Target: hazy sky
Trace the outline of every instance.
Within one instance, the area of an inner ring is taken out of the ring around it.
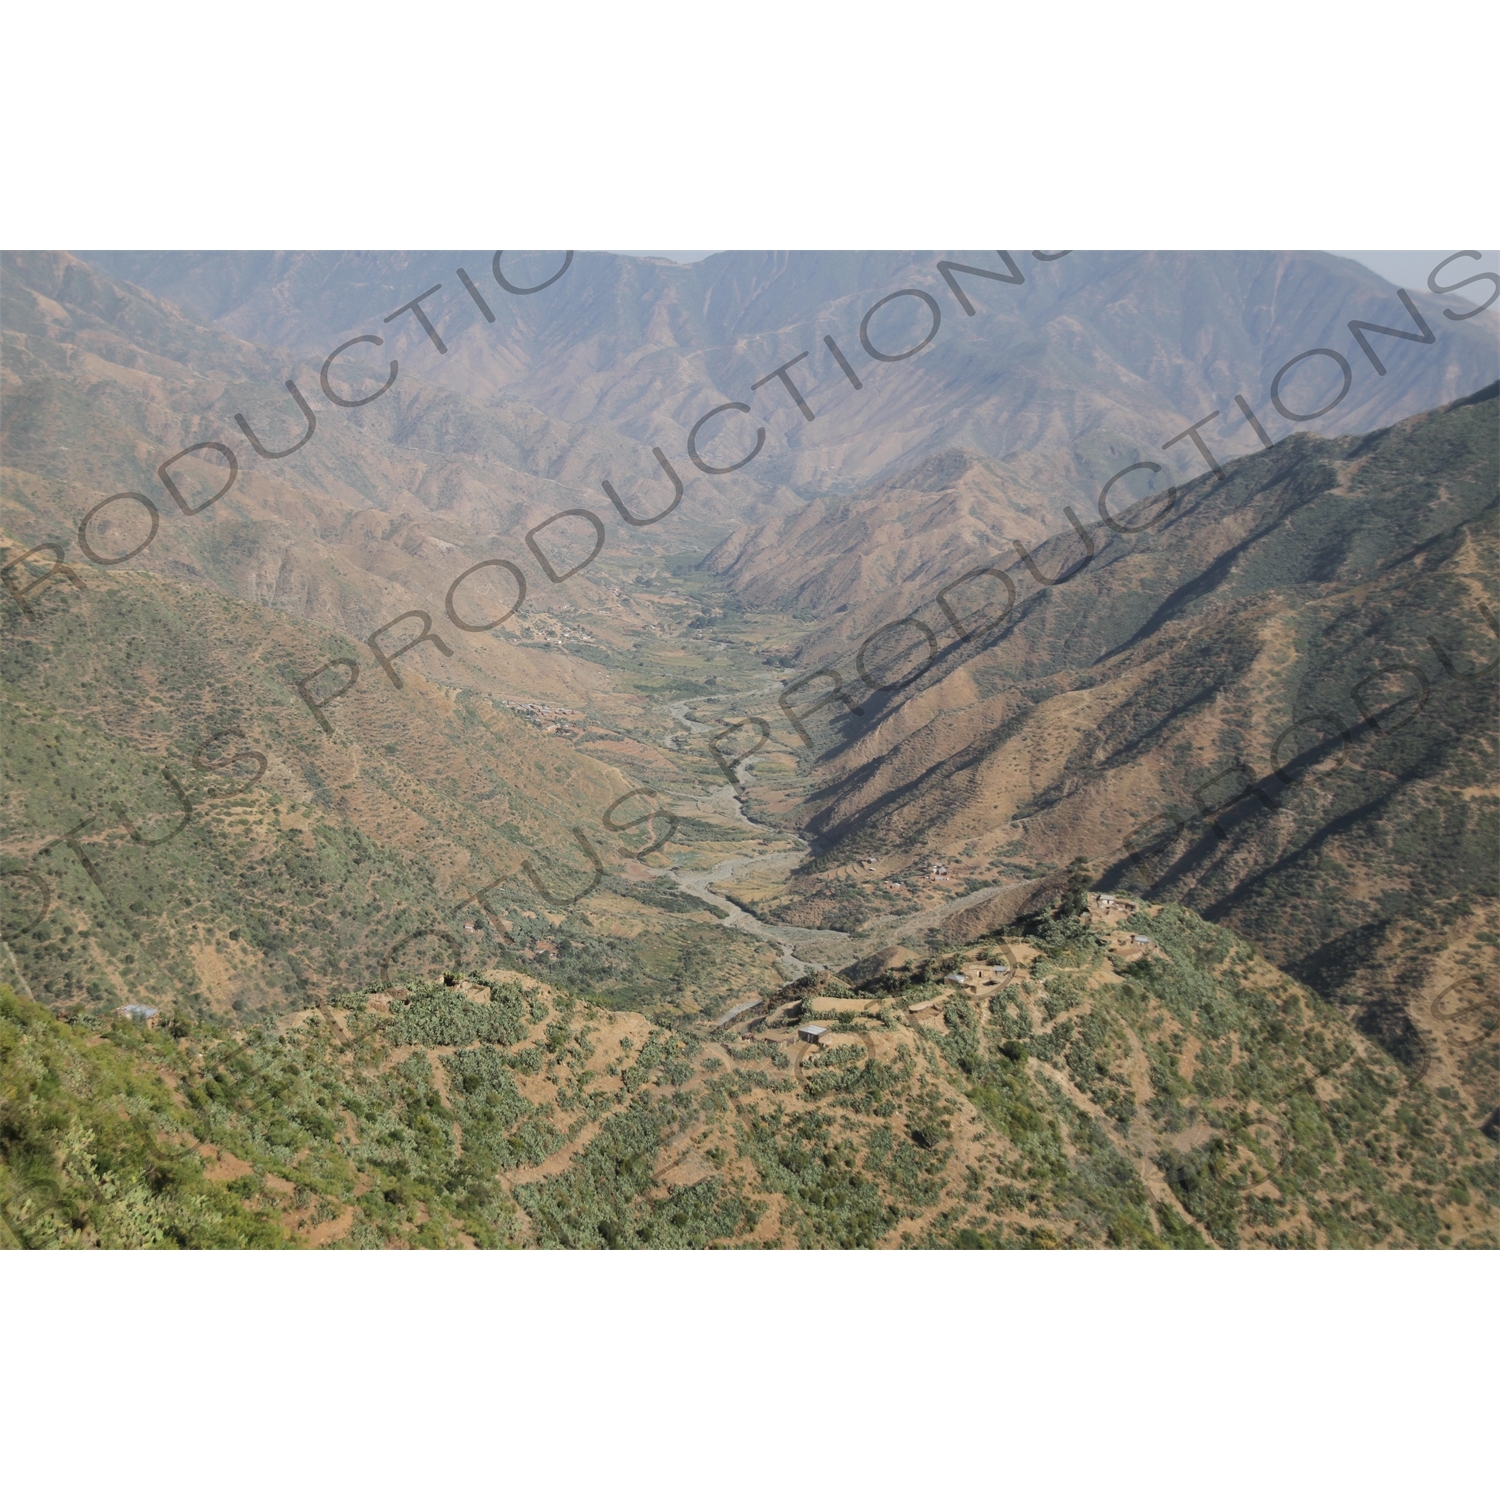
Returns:
[[[1425,291],[1429,272],[1454,251],[1438,250],[1336,250],[1329,253],[1352,259],[1375,271],[1394,285]],[[1495,269],[1496,258],[1492,253],[1484,252],[1483,261],[1464,260],[1449,268],[1451,280],[1458,280],[1478,269]]]

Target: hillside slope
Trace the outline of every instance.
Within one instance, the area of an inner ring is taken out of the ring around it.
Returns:
[[[529,616],[588,604],[630,617],[629,602],[611,594],[593,568],[553,583],[524,544],[527,531],[565,510],[601,513],[609,557],[708,545],[725,527],[704,517],[717,504],[718,482],[687,467],[690,494],[664,525],[644,531],[619,521],[600,486],[609,477],[624,496],[655,495],[663,476],[649,452],[606,429],[560,423],[517,401],[486,408],[422,380],[405,364],[387,394],[355,410],[339,409],[320,390],[321,358],[310,367],[212,328],[66,254],[0,255],[3,332],[0,519],[20,553],[46,544],[63,545],[75,566],[86,565],[78,528],[91,509],[117,496],[90,524],[86,540],[104,564],[152,571],[301,616],[360,638],[412,608],[441,619],[449,585],[466,568],[496,556],[521,569],[530,585],[523,605],[509,576],[490,569],[466,584],[458,608],[471,621],[515,614],[491,631],[463,633],[453,656],[428,662],[429,674],[461,686],[576,702],[604,680],[597,666],[573,656],[522,650]],[[590,523],[573,517],[548,529],[541,544],[560,573],[589,554]],[[333,386],[350,397],[378,389],[388,365],[355,349],[341,359]],[[235,454],[233,475],[216,447],[180,459],[169,470],[182,501],[171,498],[157,469],[176,453],[214,443]],[[235,417],[243,418],[273,458],[256,452]],[[290,378],[312,415],[311,424],[283,383]],[[758,514],[740,498],[735,515]]]
[[[0,929],[34,995],[59,1008],[99,1011],[133,997],[199,1014],[286,1009],[374,980],[393,962],[470,967],[506,950],[593,992],[651,1007],[718,1007],[745,987],[779,983],[773,952],[747,935],[716,930],[717,913],[654,883],[665,857],[636,858],[651,838],[627,827],[651,802],[629,804],[611,828],[608,812],[634,780],[487,694],[437,685],[401,658],[399,689],[382,675],[362,644],[291,615],[150,575],[81,573],[36,592],[27,616],[9,596],[0,602],[7,640],[0,675],[6,730],[0,741],[6,795],[0,820]],[[323,665],[364,658],[362,676],[339,697],[348,669]],[[327,733],[296,685],[324,706]],[[594,885],[586,906],[571,899]]]
[[[1495,533],[1497,398],[1494,390],[1363,438],[1298,438],[1184,489],[1165,517],[1130,536],[1092,528],[1093,561],[1071,534],[1037,549],[1036,565],[1057,587],[1037,586],[1014,556],[994,561],[1013,578],[1017,601],[1000,622],[958,645],[935,608],[921,611],[944,644],[929,668],[895,693],[856,692],[864,716],[812,719],[823,761],[806,765],[817,779],[791,815],[820,839],[821,857],[792,890],[806,900],[856,883],[874,912],[880,882],[944,858],[959,881],[1027,877],[1080,854],[1111,872],[1107,883],[1135,884],[1227,922],[1324,994],[1366,1004],[1389,1045],[1402,1046],[1401,990],[1421,986],[1441,949],[1473,943],[1476,962],[1497,927],[1496,610],[1500,604]],[[957,598],[965,618],[983,620],[986,589],[1003,606],[992,580],[980,580]]]
[[[1495,1245],[1496,1146],[1451,1087],[1413,1080],[1331,1009],[1226,932],[1174,907],[1131,913],[1127,928],[1096,905],[1085,921],[1059,910],[1021,943],[961,951],[887,979],[877,994],[800,983],[739,1035],[654,1027],[640,1015],[602,1010],[534,977],[502,970],[370,988],[240,1034],[178,1016],[155,1029],[125,1019],[66,1023],[0,989],[0,1216],[12,1242],[26,1246],[284,1244],[375,1246],[1250,1246]],[[816,1019],[832,1046],[802,1044],[793,1028]],[[937,977],[956,964],[972,977],[962,993]]]
[[[940,588],[954,558],[992,550],[998,537],[1013,537],[1033,546],[1052,532],[1058,488],[1040,462],[1033,462],[1024,482],[1017,482],[1012,468],[961,450],[946,450],[917,467],[853,495],[815,500],[794,514],[737,529],[702,560],[704,570],[724,577],[735,597],[748,607],[828,620],[834,631],[821,639],[820,648],[848,632],[831,617],[878,603],[884,613],[906,608]]]

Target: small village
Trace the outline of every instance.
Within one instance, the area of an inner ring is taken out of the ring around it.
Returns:
[[[944,995],[919,991],[909,1003],[889,994],[811,995],[779,1002],[774,998],[741,1002],[718,1019],[716,1031],[737,1031],[741,1040],[760,1039],[792,1048],[792,1061],[799,1065],[812,1049],[827,1049],[862,1041],[872,1023],[883,1031],[893,1019],[915,1026],[944,1025]],[[988,1000],[1017,980],[1029,980],[1042,951],[1024,940],[989,937],[974,945],[942,979],[943,985],[970,1001]],[[1079,917],[1103,946],[1104,954],[1116,971],[1150,956],[1165,957],[1150,936],[1131,930],[1125,923],[1143,910],[1143,903],[1105,893],[1090,893],[1087,910]],[[888,972],[895,977],[910,969],[915,976],[920,959],[904,950],[890,950],[894,960]]]

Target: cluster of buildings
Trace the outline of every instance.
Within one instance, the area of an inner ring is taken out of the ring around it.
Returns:
[[[1138,902],[1104,893],[1097,893],[1089,898],[1099,914],[1117,917],[1137,913]],[[1150,947],[1153,940],[1145,934],[1115,931],[1113,938],[1129,947]]]
[[[930,879],[940,881],[949,879],[949,868],[945,862],[939,861],[931,864],[927,873]],[[878,866],[879,860],[873,856],[860,859],[860,868],[873,872]],[[900,890],[905,888],[902,881],[887,876],[882,883],[887,889]]]
[[[967,994],[977,996],[1009,982],[1015,976],[1007,964],[971,964],[946,976],[946,982],[954,985]]]

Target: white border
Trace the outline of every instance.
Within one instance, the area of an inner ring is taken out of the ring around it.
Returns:
[[[1287,0],[1209,12],[1199,5],[883,8],[790,3],[409,10],[270,1],[249,9],[176,4],[27,10],[8,19],[0,244],[52,248],[670,244],[818,248],[1037,241],[1108,247],[1249,248],[1500,243],[1488,115],[1496,12],[1471,0],[1397,18]],[[1473,1492],[1479,1479],[1495,1324],[1488,1254],[1015,1254],[773,1255],[11,1255],[0,1260],[7,1476],[21,1493],[400,1494],[537,1487],[544,1494],[1021,1494],[1405,1495]]]
[[[1473,1493],[1490,1476],[1488,1360],[1497,1340],[1492,1256],[1454,1253],[793,1253],[174,1255],[151,1253],[86,1256],[42,1253],[4,1258],[6,1473],[17,1494],[394,1495],[468,1493],[853,1496],[974,1494],[1408,1497]]]
[[[1480,0],[1451,0],[1436,13],[1362,14],[1329,0],[1266,0],[1255,6],[1205,7],[1185,0],[1018,8],[965,1],[921,9],[767,0],[739,8],[660,0],[648,8],[597,3],[414,10],[270,0],[248,9],[146,0],[142,5],[20,9],[7,19],[9,66],[0,104],[7,153],[0,244],[44,248],[278,248],[677,244],[745,248],[895,248],[1054,241],[1082,248],[1299,248],[1348,243],[1387,247],[1500,242],[1489,114],[1497,11]]]

